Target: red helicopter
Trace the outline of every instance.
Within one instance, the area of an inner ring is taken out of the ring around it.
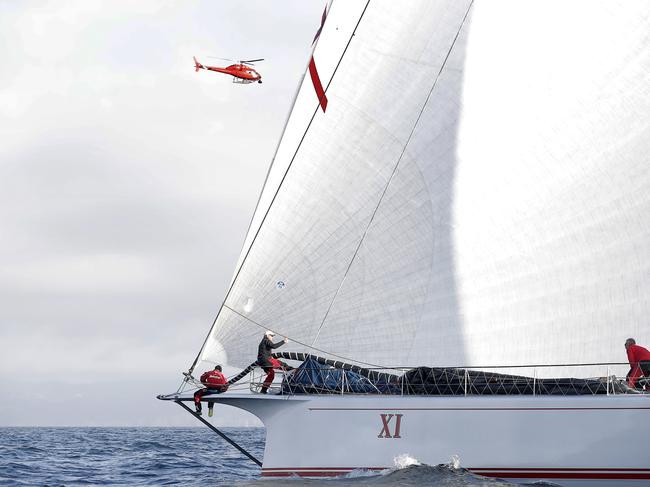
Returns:
[[[262,83],[261,76],[256,70],[250,67],[255,62],[263,61],[265,59],[260,59],[236,61],[230,59],[220,58],[215,58],[235,62],[238,64],[233,64],[224,68],[212,66],[205,66],[198,62],[194,56],[195,70],[197,72],[202,69],[223,73],[233,76],[233,82],[235,83],[246,84],[255,82]]]

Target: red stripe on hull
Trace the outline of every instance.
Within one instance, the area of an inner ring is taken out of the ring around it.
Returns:
[[[620,480],[633,480],[650,479],[650,473],[619,473],[613,472],[609,473],[595,472],[586,472],[582,473],[574,472],[507,472],[495,472],[497,471],[486,472],[479,470],[469,470],[475,474],[488,477],[505,478],[538,479],[572,479],[595,480],[615,479]]]
[[[529,469],[467,468],[471,472],[481,476],[501,478],[542,479],[571,479],[594,480],[650,480],[650,469],[598,468],[589,469],[569,468],[547,468]],[[310,468],[301,467],[297,468],[263,468],[262,477],[287,477],[291,476],[306,477],[334,477],[344,475],[354,471],[362,471],[381,472],[389,467],[358,467],[354,468],[344,467]]]
[[[308,410],[313,411],[404,411],[408,410],[423,411],[559,411],[566,410],[570,411],[595,410],[650,410],[650,407],[548,407],[542,408],[520,407],[497,408],[489,407],[463,408],[465,407],[451,408],[364,408],[321,408],[315,407]]]

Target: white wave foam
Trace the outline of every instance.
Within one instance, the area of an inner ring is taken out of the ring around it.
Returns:
[[[343,476],[345,478],[357,478],[370,477],[382,475],[389,470],[376,471],[364,469],[359,469],[351,471]]]
[[[460,456],[454,454],[454,455],[451,456],[450,463],[448,464],[450,468],[457,470],[461,468]]]
[[[410,456],[410,455],[406,453],[397,456],[393,460],[395,469],[398,470],[403,469],[415,465],[419,466],[422,465],[418,460]]]

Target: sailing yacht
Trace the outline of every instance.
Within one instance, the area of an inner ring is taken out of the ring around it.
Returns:
[[[650,8],[646,1],[472,0],[347,0],[329,5],[305,76],[266,179],[228,291],[219,312],[179,392],[160,398],[191,402],[192,375],[224,363],[244,370],[255,358],[258,343],[267,329],[290,340],[277,355],[298,368],[279,378],[268,394],[259,394],[259,379],[245,374],[228,392],[203,398],[249,410],[266,425],[267,438],[261,475],[322,477],[390,468],[402,453],[434,466],[458,458],[461,466],[481,475],[522,480],[546,479],[562,485],[599,482],[603,485],[650,483],[650,394],[625,386],[625,338],[650,343]],[[318,369],[314,384],[304,384],[305,362]],[[412,388],[413,369],[424,373]]]

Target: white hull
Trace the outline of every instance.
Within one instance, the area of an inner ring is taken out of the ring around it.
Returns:
[[[242,408],[256,415],[266,425],[267,435],[262,474],[268,477],[285,476],[326,477],[345,474],[357,469],[380,470],[394,467],[396,457],[407,454],[422,463],[433,465],[449,463],[454,456],[458,457],[461,466],[477,474],[523,481],[546,480],[563,485],[598,482],[604,485],[650,485],[650,457],[648,443],[650,436],[650,397],[641,395],[597,396],[480,396],[458,397],[386,396],[260,396],[225,394],[215,398],[217,402]]]

